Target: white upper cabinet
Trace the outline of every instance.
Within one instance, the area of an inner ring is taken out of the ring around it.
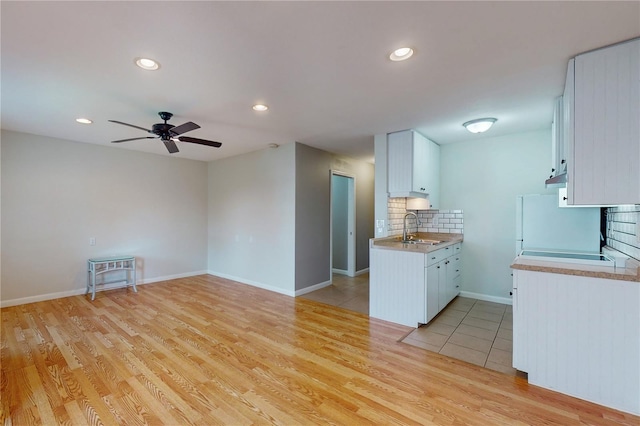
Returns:
[[[583,54],[575,57],[575,75],[573,105],[574,109],[573,138],[569,140],[569,156],[567,189],[569,205],[603,205],[640,204],[640,38],[629,41]]]
[[[428,197],[432,208],[437,208],[437,203],[439,199],[439,146],[415,131],[408,130],[388,134],[387,144],[388,148],[387,158],[388,170],[388,189],[390,197],[410,197],[423,198]]]
[[[564,106],[562,95],[555,100],[552,128],[552,157],[550,174],[549,178],[563,174],[566,172],[566,158],[564,139],[564,129],[563,112]]]

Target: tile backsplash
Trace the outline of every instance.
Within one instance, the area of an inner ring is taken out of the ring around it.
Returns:
[[[640,205],[630,205],[628,206],[607,207],[606,218],[606,223],[607,245],[621,252],[640,261],[640,243],[638,235],[640,232]]]
[[[434,209],[428,210],[406,210],[406,198],[388,198],[388,228],[390,236],[397,235],[401,235],[403,230],[403,223],[404,215],[409,211],[416,213],[418,215],[419,221],[417,228],[418,232],[451,233],[463,234],[463,210],[438,210]],[[407,218],[407,224],[409,232],[416,232],[416,221],[415,217],[411,216]]]

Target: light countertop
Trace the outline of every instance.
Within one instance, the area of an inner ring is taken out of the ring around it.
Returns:
[[[434,240],[442,241],[442,243],[434,245],[422,244],[410,244],[402,243],[401,236],[395,236],[370,239],[370,248],[377,249],[397,250],[404,251],[422,253],[429,253],[463,241],[463,234],[435,233],[420,233],[411,234],[415,239]]]
[[[624,268],[609,266],[600,266],[585,264],[541,260],[516,257],[511,267],[513,269],[570,275],[599,278],[628,281],[640,282],[640,262],[633,259],[628,259]]]

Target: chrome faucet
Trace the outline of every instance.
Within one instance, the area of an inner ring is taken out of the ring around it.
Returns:
[[[416,233],[418,230],[418,226],[420,222],[416,213],[412,212],[408,212],[404,215],[403,224],[403,241],[407,241],[407,217],[411,215],[415,216],[416,222]]]

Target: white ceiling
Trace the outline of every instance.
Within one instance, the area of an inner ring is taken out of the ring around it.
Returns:
[[[567,60],[583,51],[640,36],[640,2],[242,2],[1,2],[1,128],[82,142],[168,155],[160,140],[141,140],[111,146],[110,140],[148,136],[142,131],[108,122],[109,118],[148,128],[160,121],[157,111],[173,111],[172,125],[192,121],[203,127],[186,135],[224,142],[220,149],[179,142],[179,157],[209,161],[294,141],[360,159],[373,161],[373,135],[412,127],[440,144],[551,127],[553,99],[562,93]],[[470,135],[460,124],[465,121],[486,116],[499,118],[494,128],[482,135]],[[391,50],[407,44],[417,51],[412,59],[398,63],[387,60]],[[150,73],[134,66],[135,57],[151,57],[161,62],[161,69]],[[257,113],[250,108],[257,101],[270,105],[268,113]],[[80,116],[91,118],[95,124],[82,126],[73,121]]]

